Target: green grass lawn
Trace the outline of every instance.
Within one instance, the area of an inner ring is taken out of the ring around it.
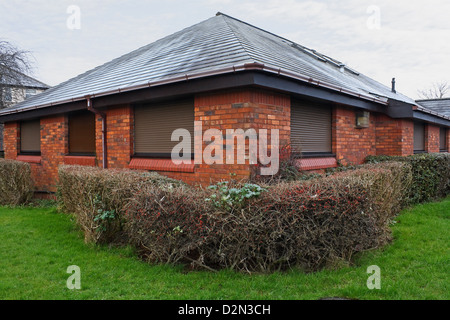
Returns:
[[[214,273],[201,271],[186,273],[181,267],[151,266],[138,260],[131,249],[120,249],[86,245],[80,232],[69,215],[59,214],[53,208],[0,208],[0,299],[269,299],[317,299],[323,297],[343,297],[359,299],[450,299],[449,283],[450,259],[449,253],[450,233],[450,197],[441,202],[422,205],[404,211],[393,228],[395,241],[385,249],[366,253],[359,257],[355,265],[335,271],[327,270],[311,274],[306,274],[295,270],[267,275],[251,275],[225,271]],[[65,272],[70,264],[81,267],[81,290],[69,290],[65,284],[70,275]],[[369,265],[378,265],[381,270],[381,290],[369,290],[366,285],[368,275],[366,271]]]

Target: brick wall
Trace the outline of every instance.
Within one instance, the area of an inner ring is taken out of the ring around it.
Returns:
[[[332,129],[333,147],[333,153],[335,154],[338,161],[345,165],[354,164],[361,164],[367,156],[376,154],[376,147],[375,140],[376,128],[373,114],[370,114],[370,120],[369,127],[365,128],[356,128],[356,116],[355,109],[346,107],[338,104],[333,111]]]
[[[393,119],[383,114],[379,114],[375,116],[376,136],[376,155],[384,155],[405,156],[413,154],[414,144],[413,140],[414,132],[413,120]]]
[[[134,130],[133,117],[134,113],[132,107],[128,105],[123,105],[110,108],[106,111],[107,149],[107,168],[128,168],[133,152],[133,134]],[[103,159],[102,136],[102,119],[98,114],[96,117],[96,143],[97,165],[102,167]]]
[[[195,120],[202,122],[202,133],[209,129],[219,129],[224,137],[227,129],[254,129],[257,133],[261,129],[278,129],[280,133],[280,147],[290,143],[290,106],[291,100],[288,95],[257,89],[240,89],[195,95],[194,104]],[[332,126],[333,154],[344,164],[360,164],[369,155],[413,155],[413,122],[409,120],[392,119],[387,116],[371,113],[369,127],[360,129],[356,128],[355,109],[341,105],[336,105],[333,111]],[[66,115],[41,118],[41,147],[42,153],[40,163],[31,163],[33,176],[39,191],[56,191],[58,165],[63,164],[66,158],[76,162],[76,157],[65,157],[68,152],[68,121]],[[108,168],[129,168],[133,153],[134,127],[134,114],[132,106],[128,105],[112,106],[106,110],[107,120],[107,138]],[[245,164],[217,164],[209,165],[204,163],[195,165],[194,170],[179,172],[180,170],[159,172],[169,177],[183,180],[189,183],[206,185],[219,180],[230,178],[230,173],[235,174],[235,179],[244,179],[249,177],[252,167],[247,159]],[[20,128],[18,122],[5,123],[5,158],[16,160],[20,144]],[[83,159],[82,164],[102,166],[102,119],[96,115],[96,159]],[[439,127],[427,126],[427,151],[432,152],[439,152]],[[198,152],[203,152],[207,145],[203,142]],[[450,146],[450,129],[447,134],[448,146]],[[223,151],[224,157],[227,153],[224,147]],[[248,142],[245,148],[248,154]],[[234,154],[237,159],[237,149]]]
[[[9,123],[5,123],[4,128],[4,142],[5,158],[15,160],[19,151],[20,141],[20,134],[19,123],[17,122],[11,122]]]
[[[267,92],[260,90],[246,90],[225,91],[199,95],[195,96],[195,121],[202,121],[202,134],[209,129],[219,129],[225,138],[226,129],[241,129],[246,130],[253,127],[258,133],[258,129],[280,129],[280,145],[288,144],[290,135],[290,96]],[[128,168],[133,152],[134,114],[132,106],[127,105],[110,108],[106,111],[107,117],[107,138],[108,168]],[[250,174],[250,166],[247,160],[246,164],[218,164],[208,165],[204,163],[196,165],[194,172],[175,172],[165,171],[160,173],[166,176],[183,180],[189,183],[207,185],[215,181],[230,178],[230,173],[236,174],[235,178],[240,179],[248,178]],[[97,165],[102,167],[101,117],[96,116],[96,139]],[[206,146],[204,142],[199,150],[194,151],[203,153]],[[222,149],[225,157],[226,150]],[[248,144],[245,149],[248,153]],[[238,151],[235,150],[235,158]]]
[[[66,116],[56,116],[54,117],[41,118],[41,164],[31,164],[34,169],[35,182],[39,191],[46,191],[55,192],[58,178],[58,166],[64,163],[64,157],[68,152],[68,120]]]
[[[68,151],[68,129],[67,118],[64,116],[41,118],[41,156],[37,162],[27,160],[30,164],[33,178],[35,185],[37,191],[42,191],[55,192],[56,190],[58,165],[64,163],[64,156]],[[18,122],[5,123],[5,159],[17,159],[20,149],[20,126]]]
[[[210,94],[198,95],[195,99],[195,121],[202,121],[203,127],[203,131],[213,128],[221,130],[225,136],[226,129],[241,129],[246,130],[252,128],[258,133],[260,129],[268,129],[266,130],[278,129],[280,134],[280,145],[289,144],[290,128],[290,96],[265,91],[252,89],[253,90],[243,90]],[[205,164],[199,166],[198,170],[199,180],[203,183],[209,183],[209,180],[217,180],[229,178],[229,172],[235,173],[237,179],[244,179],[249,177],[250,173],[250,165],[248,162],[244,165],[228,165],[226,164],[209,166]],[[245,152],[248,153],[249,149],[247,144]],[[237,150],[235,150],[235,160],[237,157]]]
[[[280,136],[280,145],[288,144],[290,135],[290,96],[253,89],[251,90],[223,91],[214,93],[197,95],[195,98],[195,121],[201,121],[203,133],[209,129],[219,129],[224,137],[227,129],[241,129],[246,130],[252,128],[258,133],[260,129],[267,129],[267,130],[278,129]],[[245,179],[249,177],[251,171],[251,167],[248,160],[245,164],[226,164],[226,160],[224,157],[224,164],[215,164],[211,165],[203,164],[197,165],[194,173],[182,173],[166,172],[161,174],[174,178],[180,178],[189,183],[207,185],[215,181],[230,178],[230,173],[235,174],[235,179]],[[197,152],[203,152],[206,146],[203,142],[201,150],[194,150]],[[237,148],[235,148],[234,159],[237,159]],[[245,152],[248,154],[249,147],[247,143]],[[226,150],[222,149],[224,156],[226,155]]]
[[[429,153],[436,153],[440,152],[440,127],[429,124],[425,126],[425,151]]]

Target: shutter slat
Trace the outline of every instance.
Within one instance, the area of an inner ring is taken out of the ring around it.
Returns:
[[[93,154],[96,152],[95,135],[95,116],[92,112],[86,111],[74,113],[69,115],[69,153],[74,154],[78,153],[83,154]]]
[[[180,143],[178,141],[171,142],[171,137],[174,130],[179,129],[185,129],[189,131],[191,135],[191,152],[193,152],[194,132],[194,103],[192,99],[180,101],[168,102],[138,106],[135,109],[135,153],[142,154],[148,154],[157,153],[170,154],[174,146]]]
[[[40,120],[33,120],[29,121],[21,122],[20,129],[20,134],[21,138],[20,142],[21,148],[21,152],[41,152],[40,141]]]
[[[293,100],[291,104],[291,144],[293,148],[301,150],[301,152],[306,153],[332,152],[331,123],[331,107],[317,103]]]
[[[440,127],[440,150],[446,150],[447,148],[447,143],[446,139],[447,133],[447,129],[443,127]]]
[[[414,151],[424,151],[425,149],[425,127],[423,123],[415,122],[414,125]]]

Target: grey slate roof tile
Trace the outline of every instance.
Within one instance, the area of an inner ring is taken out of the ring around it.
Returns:
[[[446,116],[450,117],[450,98],[444,98],[440,99],[419,100],[415,101],[421,106],[425,108]]]
[[[390,98],[414,104],[414,100],[399,93],[393,93],[390,88],[347,67],[342,69],[343,64],[338,61],[283,38],[223,14],[219,14],[214,17],[173,34],[111,61],[60,84],[13,107],[18,110],[33,107],[47,105],[82,97],[154,82],[211,71],[257,62],[268,66],[284,70],[354,92],[361,95]]]

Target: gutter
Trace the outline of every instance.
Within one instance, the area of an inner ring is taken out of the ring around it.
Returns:
[[[105,170],[107,167],[107,149],[106,136],[107,132],[106,127],[106,114],[94,108],[92,104],[91,96],[87,95],[89,96],[85,96],[85,98],[87,102],[87,110],[95,114],[100,116],[102,120],[102,166]]]
[[[274,67],[254,62],[256,63],[248,63],[241,65],[228,67],[216,70],[197,73],[189,75],[188,74],[154,82],[148,82],[144,84],[111,90],[89,95],[90,98],[96,98],[110,95],[158,86],[197,79],[206,77],[246,71],[263,71],[277,75],[286,77],[304,82],[322,88],[331,90],[380,104],[387,106],[388,102],[387,99],[376,98],[372,96],[361,94],[344,88],[295,73],[287,71]],[[58,105],[68,103],[86,100],[86,96],[81,96],[50,103],[29,107],[9,110],[7,109],[0,111],[0,116],[24,112]]]

